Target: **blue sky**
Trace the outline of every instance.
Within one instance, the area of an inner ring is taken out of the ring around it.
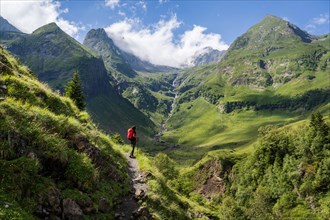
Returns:
[[[158,64],[166,64],[175,62],[174,67],[188,61],[190,57],[203,47],[212,47],[220,50],[225,49],[239,36],[245,32],[248,28],[257,23],[266,15],[271,14],[287,20],[312,34],[318,35],[329,33],[329,1],[297,1],[273,0],[247,1],[222,1],[218,0],[208,1],[196,1],[183,0],[179,1],[161,0],[144,1],[140,0],[131,1],[117,0],[82,1],[76,0],[65,0],[59,1],[51,0],[18,1],[12,0],[0,0],[0,14],[15,26],[24,32],[29,33],[41,26],[54,21],[67,33],[82,42],[87,32],[93,28],[104,28],[119,47],[140,57]],[[176,56],[178,61],[167,59],[171,54]]]
[[[76,22],[81,22],[94,28],[103,27],[126,18],[140,18],[146,26],[156,23],[163,18],[169,18],[176,13],[178,20],[184,22],[177,32],[179,35],[185,30],[190,29],[195,25],[206,27],[208,32],[221,34],[226,43],[230,43],[250,27],[258,22],[264,17],[269,14],[275,15],[287,19],[301,28],[313,34],[320,34],[329,33],[329,23],[324,23],[316,26],[312,19],[320,18],[323,14],[329,20],[329,11],[330,5],[329,1],[286,1],[282,0],[276,1],[191,1],[184,0],[180,1],[165,1],[161,3],[155,0],[151,1],[119,1],[118,5],[113,8],[105,6],[105,1],[61,1],[63,8],[69,8],[69,13],[63,14],[63,17]],[[315,25],[314,29],[307,25]]]

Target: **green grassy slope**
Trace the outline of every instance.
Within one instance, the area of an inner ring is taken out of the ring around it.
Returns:
[[[305,120],[280,128],[273,126],[266,126],[260,130],[258,140],[254,146],[254,151],[246,156],[233,151],[225,150],[214,151],[207,154],[195,165],[185,169],[179,174],[179,192],[185,195],[192,200],[209,209],[207,213],[213,211],[216,217],[220,219],[277,219],[288,218],[299,219],[303,218],[316,219],[326,219],[330,217],[329,206],[329,180],[327,176],[330,170],[328,158],[329,152],[329,126],[322,117],[313,115],[311,120]],[[309,202],[312,197],[313,203]]]
[[[182,167],[176,162],[181,162],[194,154],[201,155],[201,150],[196,148],[176,149],[174,153],[165,152],[152,156],[139,153],[137,157],[140,167],[146,174],[148,180],[149,190],[144,202],[156,219],[305,219],[326,219],[330,217],[329,207],[330,201],[329,175],[330,170],[329,157],[330,150],[329,146],[329,104],[318,109],[318,111],[328,114],[324,119],[321,114],[314,114],[311,118],[290,123],[281,127],[275,126],[270,123],[275,118],[267,117],[270,121],[260,128],[253,144],[248,151],[239,149],[235,143],[224,144],[213,149],[208,149],[203,156],[187,166]],[[250,114],[245,118],[241,117],[243,127],[247,120],[252,119]],[[231,140],[242,137],[236,134]],[[280,115],[277,120],[284,120]]]
[[[259,127],[269,124],[273,124],[284,125],[301,119],[307,116],[295,113],[279,111],[259,111],[245,110],[237,111],[227,114],[221,113],[217,107],[209,103],[202,98],[199,98],[192,102],[181,104],[178,111],[172,116],[168,122],[168,130],[161,139],[167,142],[178,143],[182,147],[171,152],[167,153],[180,164],[190,165],[207,152],[222,149],[226,149],[236,151],[242,153],[252,152],[251,144],[256,140]]]
[[[321,120],[314,124],[307,120],[313,111],[320,111],[328,122],[330,115],[329,40],[327,36],[313,37],[300,32],[296,27],[275,17],[270,17],[253,27],[232,45],[224,60],[215,65],[209,65],[183,70],[178,77],[178,100],[174,111],[167,124],[167,130],[161,138],[165,142],[160,150],[173,160],[163,158],[160,154],[151,159],[158,169],[149,172],[155,173],[151,187],[154,191],[150,203],[161,218],[167,217],[171,211],[176,218],[197,218],[226,219],[279,219],[292,218],[329,219],[329,185],[327,176],[330,170],[328,161],[329,147],[329,126]],[[267,33],[267,27],[277,27],[278,32]]]
[[[259,23],[252,27],[232,44],[223,60],[217,64],[196,67],[182,71],[179,75],[177,82],[178,101],[172,116],[167,123],[167,131],[163,137],[164,141],[177,143],[183,146],[181,150],[170,152],[175,159],[183,158],[189,164],[200,155],[213,149],[220,148],[238,148],[243,152],[249,151],[249,146],[257,137],[257,131],[260,126],[267,124],[277,124],[282,125],[306,118],[312,110],[321,106],[326,106],[330,99],[329,68],[330,40],[329,36],[315,37],[302,32],[299,28],[279,18],[272,16],[268,16]],[[190,151],[187,155],[183,155],[183,151]]]
[[[138,76],[133,79],[130,79],[123,83],[123,88],[125,88],[122,95],[130,101],[135,107],[139,109],[153,121],[159,128],[161,123],[164,119],[169,113],[174,96],[172,83],[176,76],[176,73],[148,73],[138,72]]]
[[[21,61],[32,69],[37,75],[39,79],[49,84],[52,88],[61,92],[73,75],[73,71],[78,71],[81,79],[84,93],[86,97],[87,105],[87,109],[96,123],[103,129],[108,132],[118,132],[125,136],[127,129],[133,124],[137,124],[142,135],[148,137],[152,134],[153,124],[150,120],[125,99],[120,96],[110,83],[111,79],[108,74],[101,59],[95,57],[93,53],[88,49],[63,32],[55,23],[44,26],[35,31],[30,35],[20,35],[15,37],[12,41],[2,40],[7,46],[10,51],[20,58]],[[116,107],[120,105],[120,110]]]
[[[112,83],[124,97],[130,101],[134,106],[140,110],[159,127],[164,118],[169,112],[170,107],[174,94],[171,92],[173,89],[172,83],[176,75],[177,70],[174,68],[153,65],[134,56],[121,51],[107,35],[103,29],[92,30],[88,32],[84,41],[84,45],[89,48],[95,53],[103,59],[110,76],[113,80]]]
[[[0,219],[11,219],[64,218],[69,219],[86,218],[109,219],[114,217],[113,208],[119,199],[126,192],[128,185],[128,179],[126,163],[125,159],[113,148],[114,144],[109,138],[97,129],[86,112],[80,112],[70,99],[61,96],[51,91],[48,86],[39,82],[30,70],[20,64],[2,48],[0,48],[0,168]]]

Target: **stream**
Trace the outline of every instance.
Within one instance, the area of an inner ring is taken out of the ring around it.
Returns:
[[[177,82],[179,78],[179,74],[177,74],[175,79],[173,80],[172,85],[173,90],[169,90],[169,92],[173,92],[175,93],[175,97],[173,99],[172,103],[170,107],[170,111],[166,118],[162,121],[160,128],[160,130],[155,136],[155,138],[159,139],[159,137],[163,135],[163,133],[167,130],[166,128],[166,124],[168,121],[172,116],[174,112],[176,103],[177,103],[178,93],[176,90],[175,92],[176,88],[180,85],[177,85]]]

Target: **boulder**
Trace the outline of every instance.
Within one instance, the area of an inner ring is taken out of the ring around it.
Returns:
[[[64,199],[63,202],[63,215],[64,219],[69,220],[83,220],[83,212],[80,207],[74,200],[70,199]]]
[[[50,188],[47,192],[43,193],[38,196],[38,203],[37,207],[34,212],[34,215],[38,216],[40,218],[48,218],[51,216],[60,216],[62,215],[61,198],[61,194],[59,189],[55,188]]]
[[[153,219],[152,216],[149,211],[147,207],[142,206],[142,207],[139,208],[132,213],[133,218],[136,219],[144,219],[146,220]]]
[[[138,189],[135,193],[134,199],[135,198],[137,200],[139,200],[143,199],[143,198],[145,195],[146,194],[144,190],[142,189]]]
[[[5,85],[0,85],[0,90],[7,91],[7,86]]]
[[[96,211],[96,207],[95,209],[94,204],[91,198],[88,197],[88,198],[81,200],[77,201],[78,204],[81,208],[83,212],[87,214],[91,213],[95,213]]]
[[[61,202],[61,196],[60,192],[57,188],[53,188],[49,190],[46,196],[47,201],[49,209],[50,212],[56,215],[60,215],[62,213]]]

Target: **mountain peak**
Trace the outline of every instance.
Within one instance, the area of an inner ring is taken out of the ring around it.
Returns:
[[[0,17],[0,31],[9,32],[16,32],[21,33],[21,31],[19,30],[11,24],[4,18],[1,15]]]
[[[210,47],[205,47],[201,50],[196,52],[194,56],[192,58],[191,64],[194,66],[198,66],[204,64],[208,64],[218,62],[222,59],[226,52],[227,51],[220,51],[216,49],[214,49]]]
[[[285,20],[277,16],[275,16],[270,14],[268,15],[262,19],[265,20],[272,20],[281,21],[285,21]]]
[[[292,42],[290,43],[298,42],[302,42],[309,43],[315,38],[295,25],[279,17],[272,15],[267,15],[267,16],[260,21],[260,22],[253,26],[245,33],[241,36],[236,39],[229,50],[245,48],[250,49],[256,49],[268,45],[286,42]]]
[[[34,31],[33,30],[33,34],[38,34],[52,32],[59,31],[63,32],[61,28],[54,22],[47,24],[39,28]]]
[[[102,40],[100,39],[108,41],[110,40],[112,41],[108,36],[104,29],[103,28],[99,28],[97,29],[91,29],[87,34],[85,38],[85,40],[96,38]]]
[[[93,33],[102,35],[107,36],[107,35],[104,29],[103,28],[99,28],[97,29],[91,29],[90,32]]]
[[[124,59],[122,56],[122,53],[120,49],[115,45],[113,41],[106,33],[104,29],[91,29],[87,34],[84,40],[83,44],[87,47],[91,49],[99,55],[105,60],[105,64],[108,69],[114,68],[125,75],[129,77],[133,77],[136,76],[136,73],[131,67]]]
[[[274,28],[276,26],[286,27],[291,23],[282,18],[272,15],[267,15],[267,16],[263,18],[260,22],[253,26],[252,28],[256,26],[265,25],[269,28]]]

